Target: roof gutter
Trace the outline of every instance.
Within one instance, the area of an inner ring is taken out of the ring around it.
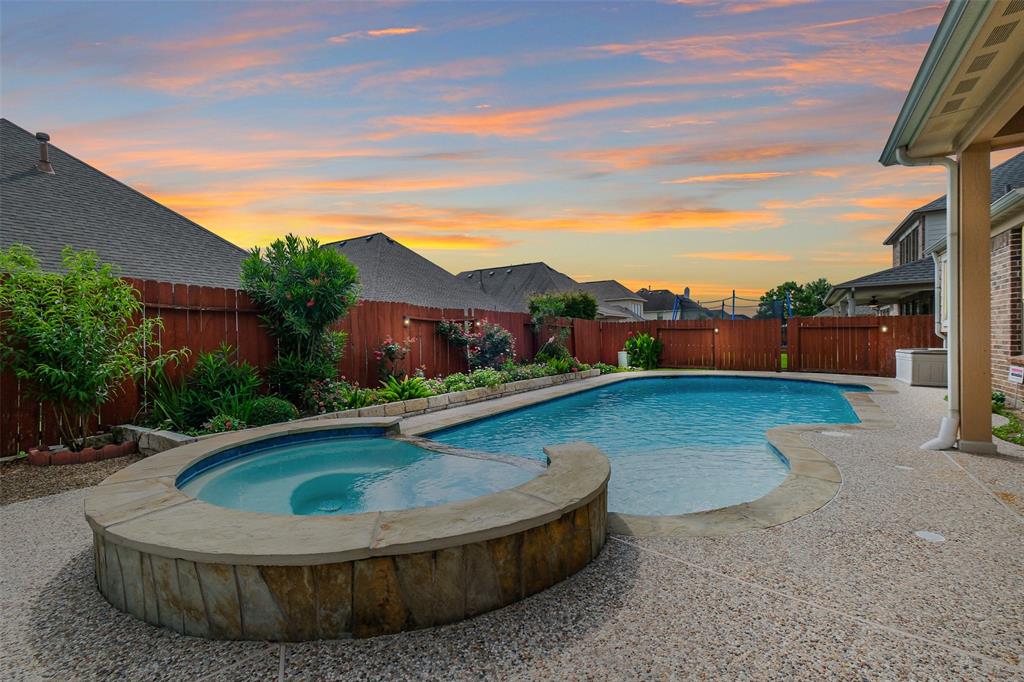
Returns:
[[[958,66],[976,34],[996,4],[989,2],[972,2],[968,0],[950,0],[880,157],[879,161],[883,166],[908,165],[898,159],[899,150],[912,147],[929,116],[939,101],[950,78]]]
[[[895,157],[902,166],[922,166],[943,165],[947,170],[946,239],[949,263],[949,279],[942,284],[948,288],[950,304],[948,314],[950,322],[948,331],[945,336],[947,353],[948,413],[943,419],[937,437],[923,444],[921,450],[943,450],[953,448],[957,441],[960,417],[959,362],[959,333],[958,326],[960,301],[959,288],[959,260],[960,256],[959,227],[959,163],[955,160],[944,156],[929,158],[915,158],[908,156],[904,147],[895,150]],[[941,320],[936,319],[936,333],[941,336]]]

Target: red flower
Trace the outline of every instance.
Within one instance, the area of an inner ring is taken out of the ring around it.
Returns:
[[[307,307],[313,307],[315,304],[315,300],[313,299],[309,299],[306,304]]]

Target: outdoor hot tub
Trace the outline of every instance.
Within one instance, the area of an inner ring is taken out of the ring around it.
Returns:
[[[509,604],[554,585],[587,565],[604,546],[609,460],[593,447],[579,442],[548,448],[548,467],[524,468],[500,459],[424,451],[412,443],[393,440],[398,418],[325,420],[287,423],[211,437],[155,455],[115,473],[87,494],[84,511],[94,534],[95,576],[100,593],[115,607],[147,622],[189,635],[210,638],[296,641],[370,636],[454,622]]]

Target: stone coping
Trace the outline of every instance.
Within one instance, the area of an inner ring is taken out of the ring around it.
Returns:
[[[337,516],[273,515],[218,507],[187,495],[175,486],[179,476],[193,465],[226,450],[281,435],[327,430],[369,428],[394,433],[398,418],[351,418],[280,424],[225,434],[184,445],[148,458],[115,473],[89,492],[85,501],[85,516],[95,534],[105,542],[162,557],[208,563],[274,566],[326,564],[416,552],[427,552],[498,538],[546,524],[593,500],[604,491],[611,471],[606,456],[586,443],[575,443],[546,448],[550,464],[543,473],[517,487],[489,495],[432,507]]]
[[[817,510],[835,497],[843,479],[837,466],[820,452],[803,441],[800,434],[807,431],[837,431],[870,430],[895,427],[895,423],[885,415],[872,398],[872,393],[846,391],[845,395],[860,420],[860,424],[795,424],[772,428],[766,435],[768,441],[788,463],[790,471],[786,479],[768,494],[750,502],[717,509],[679,515],[649,516],[608,512],[609,531],[623,535],[642,536],[716,536],[769,527],[788,522]],[[897,393],[888,379],[855,375],[760,372],[737,372],[702,370],[656,370],[652,371],[608,374],[571,385],[564,385],[476,405],[403,419],[399,426],[401,433],[414,436],[425,436],[432,432],[557,398],[623,381],[655,377],[706,376],[730,376],[864,386],[879,394]]]

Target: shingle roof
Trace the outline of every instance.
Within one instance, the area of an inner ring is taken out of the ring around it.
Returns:
[[[238,288],[240,266],[247,252],[188,219],[54,146],[50,145],[50,157],[55,173],[51,175],[37,170],[35,164],[39,157],[39,144],[34,135],[5,119],[0,119],[0,247],[6,248],[15,242],[31,246],[44,269],[52,271],[61,269],[61,249],[68,244],[77,250],[89,249],[96,252],[102,261],[119,265],[122,275],[170,282]]]
[[[626,307],[605,302],[599,302],[597,312],[597,319],[611,319],[633,321],[644,321],[643,317],[636,314]]]
[[[507,310],[524,312],[528,311],[528,301],[531,296],[544,293],[557,293],[583,290],[579,283],[542,262],[532,263],[474,270],[461,272],[457,276],[461,281],[466,282],[501,302]]]
[[[921,258],[913,262],[874,273],[836,285],[833,289],[896,286],[910,284],[934,284],[934,261],[930,258]]]
[[[990,205],[1006,194],[1013,190],[1024,186],[1024,151],[991,169]],[[943,195],[911,211],[886,239],[883,244],[891,244],[895,238],[904,227],[908,221],[921,214],[936,211],[945,211],[946,205],[946,196]]]
[[[614,301],[623,300],[644,301],[644,298],[633,292],[616,280],[601,280],[603,281],[584,282],[579,284],[583,291],[590,293],[600,301]]]
[[[665,289],[652,290],[648,289],[640,289],[635,293],[645,300],[644,309],[646,312],[665,311],[670,311],[674,309],[674,303],[677,295],[669,290]],[[701,309],[702,307],[691,299],[684,297],[679,297],[682,309]]]
[[[408,303],[427,307],[496,310],[509,310],[501,302],[464,282],[439,266],[382,233],[374,233],[327,244],[323,248],[332,248],[347,256],[358,268],[362,288],[360,298],[364,300]]]

